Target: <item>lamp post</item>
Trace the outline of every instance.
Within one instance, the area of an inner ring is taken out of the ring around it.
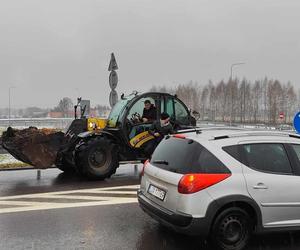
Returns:
[[[9,104],[8,111],[9,115],[8,113],[9,123],[9,127],[11,124],[11,89],[16,88],[14,86],[10,86],[9,89]]]
[[[230,81],[232,81],[233,73],[233,68],[239,65],[242,65],[246,63],[244,62],[237,62],[239,63],[235,63],[231,64],[230,71]],[[230,105],[232,105],[230,111],[230,127],[232,124],[232,114],[233,104]]]
[[[231,64],[231,69],[230,80],[232,80],[233,72],[233,68],[236,66],[245,64],[245,62],[241,62],[237,63]]]

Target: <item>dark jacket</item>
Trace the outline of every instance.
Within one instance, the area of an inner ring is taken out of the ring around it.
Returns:
[[[159,121],[155,121],[151,126],[149,132],[150,134],[154,135],[154,133],[159,133],[162,137],[168,134],[170,134],[174,133],[174,131],[172,125],[170,123],[166,126],[161,126],[160,119]]]
[[[144,108],[142,118],[145,118],[151,121],[153,121],[157,119],[157,116],[156,107],[152,104],[150,108],[149,110],[148,108],[148,110]]]

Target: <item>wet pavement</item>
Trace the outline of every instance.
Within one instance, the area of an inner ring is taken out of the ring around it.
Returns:
[[[144,213],[138,206],[135,196],[139,181],[139,175],[134,170],[133,166],[125,166],[120,168],[114,177],[106,181],[87,181],[75,176],[64,175],[59,170],[51,169],[42,171],[40,179],[37,179],[37,170],[0,172],[0,249],[142,249],[212,249],[207,242],[197,237],[189,237],[172,232],[158,224]],[[300,249],[300,232],[288,233],[270,234],[253,237],[248,249]]]
[[[58,191],[78,189],[99,187],[118,186],[133,184],[139,184],[139,174],[134,171],[133,165],[125,165],[120,167],[112,178],[102,181],[89,181],[76,175],[66,174],[56,168],[43,170],[40,171],[41,175],[38,179],[38,170],[0,171],[0,197],[2,196],[26,194]],[[138,166],[138,170],[142,167]]]

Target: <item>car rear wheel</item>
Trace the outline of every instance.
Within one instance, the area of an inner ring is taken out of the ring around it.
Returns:
[[[252,231],[251,223],[250,218],[247,212],[242,209],[238,208],[228,208],[219,214],[215,220],[212,227],[211,236],[211,241],[214,246],[219,249],[230,250],[240,250],[244,248],[247,244],[251,235]]]

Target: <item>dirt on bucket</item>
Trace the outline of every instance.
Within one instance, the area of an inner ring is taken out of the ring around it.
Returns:
[[[53,129],[39,129],[35,127],[31,127],[24,129],[14,129],[10,127],[2,134],[2,145],[4,149],[5,149],[18,160],[33,166],[38,169],[44,169],[50,167],[54,165],[57,157],[57,154],[65,141],[65,135],[63,132]]]

